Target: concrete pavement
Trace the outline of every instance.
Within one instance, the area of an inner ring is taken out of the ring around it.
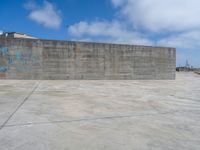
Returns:
[[[174,81],[136,81],[78,81],[69,80],[65,81],[57,80],[53,81],[23,80],[0,80],[0,150],[48,150],[75,150],[79,149],[84,150],[122,150],[150,150],[148,149],[159,150],[200,150],[200,75],[189,73],[177,73],[177,79]]]

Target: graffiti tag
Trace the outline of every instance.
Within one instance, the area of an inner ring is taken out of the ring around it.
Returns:
[[[21,60],[23,57],[21,52],[16,52],[16,58],[17,60]]]
[[[0,54],[3,55],[7,55],[8,53],[8,48],[4,47],[1,47],[0,50]]]
[[[0,72],[5,72],[9,69],[7,67],[0,67]]]
[[[7,60],[8,64],[13,64],[13,60],[10,56]]]

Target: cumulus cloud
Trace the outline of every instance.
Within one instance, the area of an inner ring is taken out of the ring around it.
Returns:
[[[129,39],[131,38],[135,39],[135,35],[142,34],[140,33],[135,34],[135,30],[136,31],[144,30],[147,36],[143,36],[142,41],[154,41],[151,39],[147,39],[148,35],[156,36],[156,34],[167,34],[171,37],[161,37],[163,41],[169,40],[173,40],[178,34],[182,34],[178,36],[181,38],[183,32],[187,33],[191,31],[200,31],[200,19],[198,19],[196,15],[200,13],[200,1],[196,0],[169,0],[165,1],[155,0],[111,0],[114,7],[116,7],[117,14],[120,14],[120,17],[123,16],[123,20],[126,20],[126,22],[122,21],[118,18],[113,19],[121,23],[117,24],[113,24],[111,20],[110,23],[102,22],[91,22],[93,23],[81,22],[77,23],[71,26],[69,30],[72,35],[77,36],[83,35],[83,33],[89,35],[89,34],[99,36],[97,35],[107,34],[107,36],[113,37],[113,36],[121,38],[125,38],[123,41],[129,40],[127,42],[134,41]],[[132,25],[127,29],[123,28],[122,30],[121,26],[127,26],[127,22]],[[155,41],[149,43],[161,43],[159,42]],[[130,34],[134,34],[131,37]],[[118,36],[121,34],[122,36]],[[75,30],[72,32],[70,31]]]
[[[106,39],[107,42],[112,42],[117,43],[115,42],[125,43],[145,44],[150,45],[152,44],[150,40],[146,39],[141,33],[138,33],[133,31],[129,31],[124,25],[117,21],[110,22],[102,21],[96,21],[88,23],[89,22],[80,21],[82,22],[77,23],[73,25],[69,26],[68,30],[71,35],[78,37],[87,36],[98,37],[98,40],[102,41]]]
[[[61,19],[60,11],[51,3],[47,1],[44,1],[42,6],[37,5],[34,1],[29,1],[29,2],[25,4],[25,8],[29,10],[30,10],[30,12],[28,16],[29,18],[30,19],[44,26],[45,27],[49,28],[58,29],[60,26],[62,22],[62,17]]]
[[[200,29],[200,19],[197,18],[198,14],[200,14],[200,1],[198,0],[163,0],[165,1],[157,0],[111,0],[114,6],[118,7],[120,10],[121,14],[122,14],[131,22],[133,27],[139,28],[141,27],[152,32],[163,32],[163,30],[168,31],[182,31],[194,29]]]
[[[185,32],[178,34],[173,34],[165,38],[160,39],[157,44],[160,45],[167,46],[165,45],[178,48],[182,49],[195,50],[199,50],[198,47],[200,47],[200,31],[198,30],[194,30],[196,31],[191,31]]]
[[[0,30],[0,35],[4,33],[2,32],[4,31]]]

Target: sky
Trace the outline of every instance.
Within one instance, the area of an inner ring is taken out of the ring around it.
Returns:
[[[127,44],[134,44],[156,46],[175,47],[177,50],[177,66],[185,65],[187,59],[189,64],[195,67],[200,67],[200,19],[198,15],[200,14],[200,0],[133,0],[0,0],[0,33],[5,32],[20,32],[40,38],[45,39],[68,40],[90,41]]]

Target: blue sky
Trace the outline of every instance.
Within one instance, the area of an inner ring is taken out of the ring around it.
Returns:
[[[90,41],[135,44],[161,46],[177,47],[177,66],[186,64],[185,63],[187,59],[190,64],[196,67],[200,67],[200,53],[199,49],[200,45],[200,20],[198,16],[200,13],[200,0],[169,0],[165,1],[157,0],[19,0],[0,0],[0,7],[1,5],[0,14],[1,19],[0,24],[0,32],[11,31],[21,32],[41,38],[49,39],[70,40]]]

